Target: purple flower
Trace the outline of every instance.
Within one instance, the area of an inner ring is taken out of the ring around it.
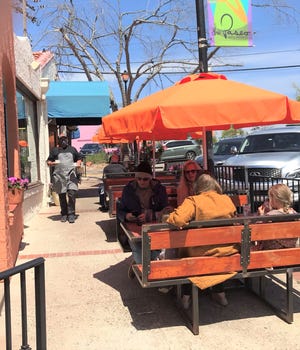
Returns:
[[[29,180],[27,179],[23,179],[15,177],[9,177],[8,180],[8,188],[13,189],[27,189],[28,187]]]

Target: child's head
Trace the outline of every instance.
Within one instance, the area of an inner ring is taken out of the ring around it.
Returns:
[[[270,206],[274,209],[282,209],[286,212],[287,212],[291,205],[293,200],[293,196],[292,192],[287,185],[283,184],[276,184],[271,187],[268,192],[270,202]]]

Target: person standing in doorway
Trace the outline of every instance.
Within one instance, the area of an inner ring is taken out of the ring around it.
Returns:
[[[75,223],[75,206],[79,180],[76,174],[76,167],[81,166],[82,157],[78,151],[73,147],[69,145],[68,138],[64,135],[59,137],[58,146],[53,148],[50,153],[46,163],[50,166],[55,166],[51,177],[51,181],[53,186],[53,190],[58,193],[61,211],[61,222],[66,222],[68,219],[69,223]]]

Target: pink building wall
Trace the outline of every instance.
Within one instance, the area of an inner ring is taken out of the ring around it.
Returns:
[[[80,150],[80,148],[86,143],[93,143],[92,138],[96,133],[99,127],[99,125],[91,125],[87,126],[79,126],[80,132],[80,138],[72,140],[72,146],[76,148],[79,152]]]

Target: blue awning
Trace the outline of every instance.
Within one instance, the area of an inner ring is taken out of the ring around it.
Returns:
[[[107,82],[83,81],[51,81],[49,89],[46,94],[48,113],[49,118],[61,118],[65,120],[69,118],[74,119],[76,117],[76,124],[85,124],[83,123],[78,123],[79,119],[78,118],[98,118],[98,119],[110,113],[110,96]]]

